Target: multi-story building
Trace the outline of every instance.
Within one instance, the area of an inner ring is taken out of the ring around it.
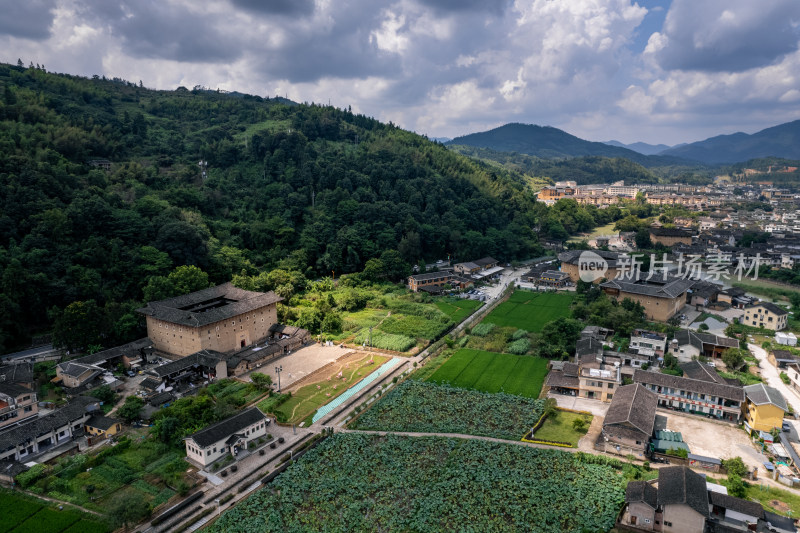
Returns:
[[[660,357],[665,353],[667,344],[667,339],[665,334],[641,329],[637,329],[632,332],[628,349],[634,353],[651,357]]]
[[[633,377],[633,382],[641,384],[658,394],[658,407],[682,411],[705,416],[711,416],[736,423],[741,419],[743,403],[745,399],[743,388],[736,386],[648,371],[636,370]]]
[[[750,431],[760,431],[769,432],[774,428],[782,429],[784,415],[789,411],[785,398],[777,389],[759,383],[744,387],[744,391],[746,400],[744,408],[745,426]]]
[[[644,307],[647,317],[652,320],[667,321],[686,305],[687,297],[687,291],[693,284],[694,280],[679,278],[667,278],[665,281],[661,275],[655,275],[649,280],[642,276],[632,278],[628,277],[618,277],[599,285],[608,296],[620,301],[626,298],[639,303]]]
[[[456,276],[453,272],[442,271],[444,272],[430,272],[419,274],[415,274],[408,277],[408,286],[411,291],[416,292],[426,287],[435,287],[440,288],[447,284],[450,284]]]
[[[741,320],[744,325],[764,328],[775,331],[779,331],[787,327],[788,311],[770,302],[759,302],[759,303],[745,309],[745,315]]]
[[[30,389],[14,383],[8,382],[0,382],[0,429],[20,422],[28,418],[38,416],[38,407],[37,394]]]
[[[576,193],[576,187],[570,186],[555,186],[551,187],[546,187],[540,190],[537,194],[537,200],[551,206],[560,199],[573,197]]]
[[[148,335],[157,351],[174,356],[185,356],[207,349],[225,353],[232,352],[262,341],[268,336],[270,327],[277,322],[277,303],[283,299],[272,292],[262,293],[242,290],[229,283],[220,285],[185,295],[150,303],[137,311],[146,316]]]

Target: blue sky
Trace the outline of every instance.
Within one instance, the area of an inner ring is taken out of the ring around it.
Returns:
[[[793,0],[641,0],[287,0],[0,0],[0,61],[44,64],[49,71],[125,78],[158,89],[200,85],[267,96],[286,95],[295,101],[328,103],[355,110],[430,136],[451,137],[516,122],[555,126],[587,140],[676,144],[738,131],[751,132],[800,118],[800,2]]]

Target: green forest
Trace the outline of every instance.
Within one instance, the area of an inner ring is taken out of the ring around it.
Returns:
[[[0,64],[0,334],[0,352],[25,346],[34,335],[49,334],[54,323],[72,329],[88,324],[85,343],[107,348],[143,335],[143,322],[134,310],[144,302],[231,280],[234,275],[264,280],[276,268],[283,273],[258,288],[275,289],[284,277],[301,291],[306,280],[362,271],[369,259],[382,258],[389,281],[400,281],[413,264],[449,256],[458,261],[490,255],[505,261],[542,255],[541,238],[561,238],[623,217],[619,209],[606,212],[564,201],[550,208],[536,202],[529,178],[515,170],[465,157],[423,137],[345,109],[196,88],[156,91],[121,79],[87,78],[49,73],[40,68]],[[110,170],[97,165],[97,160],[109,160]]]

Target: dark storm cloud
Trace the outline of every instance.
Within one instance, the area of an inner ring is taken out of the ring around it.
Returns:
[[[236,7],[244,9],[253,13],[271,15],[308,15],[314,12],[314,0],[231,0],[231,3]]]
[[[667,38],[666,45],[654,54],[661,67],[668,70],[692,70],[718,72],[722,71],[737,72],[774,63],[787,54],[797,50],[799,37],[797,25],[800,20],[800,2],[793,0],[776,2],[720,1],[675,0],[668,13],[663,33]]]
[[[53,10],[55,6],[55,0],[0,0],[0,34],[35,40],[45,40],[50,36],[52,23],[54,19]]]

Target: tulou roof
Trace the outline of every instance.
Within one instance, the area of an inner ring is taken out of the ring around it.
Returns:
[[[187,438],[194,441],[199,446],[204,448],[223,440],[266,418],[264,414],[255,406],[220,422],[206,428]]]
[[[283,300],[273,292],[261,293],[240,289],[229,283],[220,285],[185,295],[150,303],[137,311],[148,316],[171,323],[194,327],[204,326],[252,311]]]
[[[653,275],[649,280],[644,274],[637,277],[619,277],[601,284],[603,288],[620,290],[620,292],[660,298],[677,298],[684,294],[694,284],[694,280],[681,278],[668,277],[665,281],[661,275]]]

